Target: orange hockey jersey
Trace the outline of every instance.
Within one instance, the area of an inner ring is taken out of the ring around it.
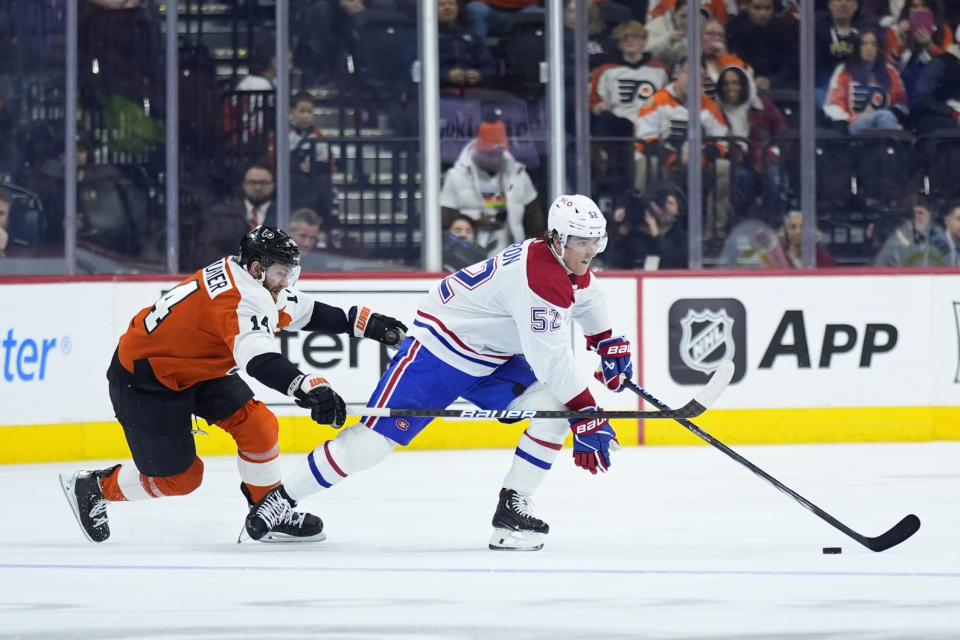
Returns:
[[[637,151],[643,151],[646,143],[656,140],[666,140],[673,136],[684,139],[689,116],[687,107],[678,100],[674,92],[674,83],[656,93],[642,105],[638,112],[635,122],[635,138],[641,141],[637,143]],[[722,112],[716,102],[705,94],[701,94],[701,110],[700,121],[705,137],[727,137],[729,130]],[[707,141],[707,144],[715,144],[722,155],[726,155],[727,147],[725,141]]]
[[[872,76],[867,84],[858,83],[847,69],[845,64],[840,64],[836,69],[831,79],[826,100],[823,107],[824,113],[832,120],[852,123],[862,115],[880,109],[894,108],[907,112],[907,95],[902,81],[896,70],[890,64],[884,65],[889,78],[889,89],[885,90]]]
[[[309,323],[314,305],[313,298],[293,289],[283,291],[276,303],[268,291],[233,259],[228,257],[208,265],[170,290],[153,305],[137,313],[120,339],[118,353],[121,364],[130,372],[134,372],[134,362],[143,359],[148,361],[158,381],[172,390],[183,390],[201,381],[222,377],[244,368],[252,358],[263,353],[281,352],[274,334],[283,328],[298,329]]]

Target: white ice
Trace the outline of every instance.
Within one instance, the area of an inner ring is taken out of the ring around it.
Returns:
[[[960,442],[943,443],[737,447],[743,455],[856,531],[876,536],[911,512],[924,522],[916,536],[882,554],[868,551],[712,447],[633,447],[617,453],[610,473],[595,478],[573,467],[567,448],[537,496],[535,509],[552,527],[544,550],[537,552],[492,552],[486,546],[499,483],[512,457],[508,450],[397,452],[380,465],[306,500],[300,505],[324,518],[328,537],[326,542],[294,545],[235,544],[246,511],[233,458],[207,458],[204,484],[192,496],[110,505],[111,538],[100,546],[85,541],[61,493],[56,474],[97,463],[0,466],[0,638],[318,639],[577,638],[891,638],[935,640],[960,637]],[[303,456],[284,456],[284,469],[292,469]],[[822,555],[825,546],[842,546],[841,555]]]

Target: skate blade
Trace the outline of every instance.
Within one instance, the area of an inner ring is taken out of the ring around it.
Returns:
[[[489,540],[488,546],[490,550],[515,551],[533,551],[540,550],[543,546],[545,540],[546,534],[531,532],[521,532],[505,529],[499,529],[495,528]]]
[[[97,541],[90,537],[82,523],[79,512],[79,507],[75,498],[74,487],[76,480],[81,471],[77,471],[72,476],[66,477],[64,473],[59,474],[59,479],[62,490],[66,499],[85,538],[90,542],[97,543]]]
[[[247,533],[245,525],[241,529],[241,530],[237,540],[237,544],[240,544],[247,540],[251,539]]]
[[[320,532],[312,536],[293,536],[281,533],[269,532],[258,542],[273,543],[290,543],[313,542],[320,542],[325,540],[326,536],[324,532]]]

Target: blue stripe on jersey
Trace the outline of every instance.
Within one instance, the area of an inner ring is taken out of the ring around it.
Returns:
[[[539,459],[527,452],[522,450],[518,447],[515,451],[515,455],[540,468],[546,470],[551,470],[552,464]]]
[[[315,462],[314,457],[314,453],[315,452],[311,451],[307,458],[308,460],[309,466],[315,478],[320,485],[325,488],[330,488],[332,485],[324,479],[319,470]]]
[[[495,369],[503,363],[493,363],[470,357],[455,349],[439,334],[435,328],[418,320],[414,320],[413,323],[416,326],[423,327],[432,333],[446,348],[462,358],[472,362],[490,367],[491,369]]]

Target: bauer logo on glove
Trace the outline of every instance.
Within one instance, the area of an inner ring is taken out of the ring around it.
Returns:
[[[601,367],[595,374],[595,378],[601,382],[610,389],[618,392],[622,390],[625,381],[631,379],[633,374],[630,344],[622,335],[601,340],[597,345],[596,349],[601,358]]]

